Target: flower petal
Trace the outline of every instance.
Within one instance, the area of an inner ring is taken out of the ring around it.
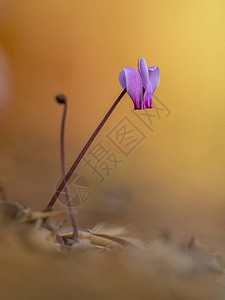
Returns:
[[[153,91],[153,95],[155,91],[158,86],[158,85],[160,81],[160,71],[158,67],[157,66],[153,66],[153,67],[148,68],[149,78],[150,81],[152,86]]]
[[[152,104],[153,100],[153,90],[150,80],[149,82],[144,93],[144,109],[147,108],[153,108]]]
[[[143,83],[144,88],[146,89],[147,86],[149,81],[149,74],[147,64],[144,58],[142,58],[140,62],[140,67],[141,75]]]
[[[132,68],[124,68],[125,75],[126,79],[126,84],[127,92],[131,98],[134,103],[134,109],[143,109],[143,104],[142,97],[143,93],[142,80],[140,75],[138,71]]]
[[[119,81],[122,88],[125,89],[126,87],[126,79],[125,72],[123,71],[121,71],[119,75]]]
[[[138,71],[141,75],[140,66],[140,59],[138,57],[138,65],[137,63],[138,69]]]

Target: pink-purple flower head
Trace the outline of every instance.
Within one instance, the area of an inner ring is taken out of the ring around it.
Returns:
[[[138,70],[129,67],[125,68],[120,72],[119,76],[119,80],[123,90],[125,87],[128,94],[134,103],[134,109],[140,110],[154,107],[152,106],[153,96],[155,91],[158,86],[160,79],[160,72],[158,66],[153,66],[148,68],[146,62],[143,57],[140,62],[138,58]]]

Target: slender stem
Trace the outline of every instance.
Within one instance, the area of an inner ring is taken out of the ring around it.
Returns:
[[[42,226],[49,230],[54,234],[55,234],[57,240],[59,244],[64,245],[64,241],[60,234],[57,232],[58,231],[54,229],[54,227],[47,223],[46,223]]]
[[[65,127],[65,123],[67,111],[67,100],[65,96],[63,95],[58,95],[56,98],[59,104],[64,104],[64,110],[62,119],[61,132],[60,145],[61,143],[61,160],[62,166],[63,180],[65,188],[66,195],[68,208],[70,213],[71,219],[72,224],[74,233],[74,239],[77,240],[78,238],[78,227],[75,215],[73,209],[70,190],[68,185],[66,181],[65,182],[66,171],[65,152],[65,144],[64,139]]]
[[[126,93],[126,89],[124,89],[111,107],[107,113],[94,132],[80,153],[71,167],[64,178],[64,179],[59,186],[57,190],[50,201],[47,207],[47,209],[52,208],[54,204],[59,196],[62,190],[64,189],[65,185],[68,181],[77,167],[79,163],[90,146],[95,138],[102,128],[107,120],[110,116],[117,105],[125,94]]]

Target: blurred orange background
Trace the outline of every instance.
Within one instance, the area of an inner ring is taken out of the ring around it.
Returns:
[[[68,95],[69,107],[66,129],[67,162],[69,167],[79,153],[85,143],[121,91],[117,76],[123,67],[136,67],[138,58],[144,57],[149,66],[158,65],[161,72],[161,80],[155,95],[171,110],[169,118],[163,117],[154,124],[154,132],[150,131],[131,114],[133,104],[127,94],[123,99],[99,135],[95,142],[101,141],[113,150],[118,152],[107,140],[107,134],[125,115],[133,121],[147,137],[127,158],[123,156],[123,163],[101,184],[86,168],[84,171],[91,185],[91,196],[84,206],[99,209],[99,199],[104,197],[108,190],[123,190],[127,196],[131,211],[137,211],[151,221],[151,226],[159,228],[164,226],[179,230],[189,230],[195,226],[201,233],[209,222],[214,226],[225,227],[223,216],[225,212],[224,161],[225,132],[224,127],[225,97],[225,40],[224,1],[189,1],[113,0],[47,1],[2,0],[0,6],[0,43],[10,63],[12,78],[12,95],[0,124],[1,135],[0,162],[0,173],[9,199],[37,209],[44,208],[52,195],[57,181],[61,174],[59,140],[62,107],[57,105],[53,98],[58,92]]]

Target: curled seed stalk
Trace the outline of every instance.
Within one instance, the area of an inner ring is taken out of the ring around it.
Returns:
[[[73,204],[72,203],[70,190],[66,180],[65,181],[66,172],[66,168],[65,149],[65,141],[64,143],[65,137],[64,139],[65,131],[65,124],[67,112],[67,100],[65,96],[60,94],[56,96],[56,100],[59,104],[63,104],[64,106],[64,110],[62,119],[61,130],[60,144],[61,148],[61,163],[62,167],[63,181],[65,189],[67,202],[68,208],[70,213],[73,230],[73,236],[74,240],[78,240],[78,226],[73,208]]]

